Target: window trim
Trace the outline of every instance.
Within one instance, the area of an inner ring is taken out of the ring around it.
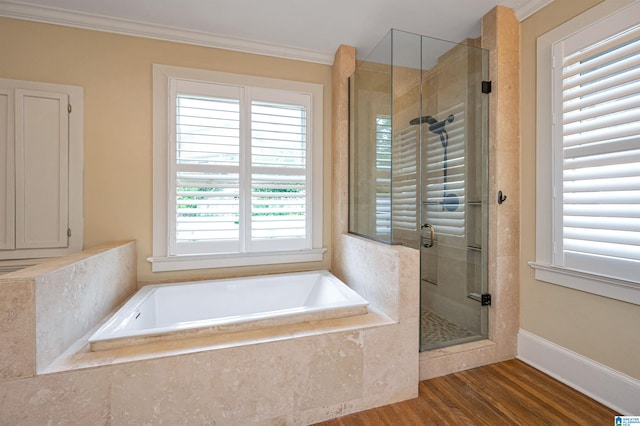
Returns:
[[[322,243],[323,207],[323,86],[319,84],[285,80],[164,65],[153,64],[153,256],[146,259],[152,264],[152,272],[274,264],[321,261],[326,250]],[[169,164],[169,80],[172,78],[222,84],[229,84],[290,91],[311,94],[312,100],[312,114],[311,183],[312,248],[303,250],[213,254],[169,255],[169,220],[168,216]]]
[[[554,155],[558,155],[552,144],[553,138],[552,70],[554,65],[552,52],[555,44],[603,20],[612,19],[613,15],[629,13],[627,9],[640,7],[640,0],[625,0],[625,5],[620,2],[606,1],[596,6],[538,38],[537,43],[537,92],[536,121],[536,260],[528,263],[536,270],[534,279],[602,296],[640,305],[640,285],[629,281],[574,270],[554,264],[553,239],[554,225],[558,218],[554,216],[553,203],[555,176],[563,172],[554,167]]]

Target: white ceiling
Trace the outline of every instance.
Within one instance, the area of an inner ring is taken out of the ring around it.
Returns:
[[[365,57],[385,34],[392,28],[456,42],[480,35],[480,18],[498,4],[513,8],[520,21],[553,0],[262,0],[34,0],[12,1],[0,0],[0,16],[4,16],[158,38],[231,49],[329,63],[340,44],[356,46],[359,58]]]

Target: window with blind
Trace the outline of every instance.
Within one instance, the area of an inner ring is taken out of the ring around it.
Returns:
[[[559,205],[553,208],[562,212],[562,220],[558,222],[555,262],[570,268],[601,273],[618,278],[640,281],[640,24],[593,44],[582,48],[579,44],[571,49],[564,43],[555,46],[555,59],[563,61],[554,70],[561,84],[562,109],[557,118],[559,152],[557,164],[562,181],[557,187],[556,201]]]
[[[603,19],[594,13],[594,23],[575,31],[566,30],[568,34],[552,42],[545,41],[550,46],[551,78],[549,82],[551,107],[550,128],[550,156],[540,151],[545,128],[538,119],[539,151],[538,173],[544,173],[545,159],[549,161],[551,175],[546,184],[550,198],[549,213],[544,212],[545,201],[538,205],[538,228],[550,229],[550,238],[538,237],[538,260],[532,265],[540,270],[539,278],[618,299],[640,303],[640,224],[640,26],[635,18],[640,12],[640,3],[636,3]],[[537,114],[544,114],[539,101]],[[543,177],[538,180],[539,185],[546,181]],[[545,194],[543,187],[538,196]],[[550,249],[544,248],[546,240]],[[565,277],[556,275],[564,272]],[[545,84],[544,77],[539,83]]]
[[[180,269],[321,260],[322,254],[320,230],[322,222],[320,168],[321,152],[312,142],[319,132],[313,130],[314,110],[314,93],[253,85],[230,84],[228,74],[214,73],[222,82],[172,76],[165,72],[167,87],[168,132],[166,144],[168,169],[167,176],[166,252],[156,257],[155,250],[163,248],[154,244],[154,257],[150,261],[160,270]],[[181,265],[175,264],[178,258],[185,260]],[[250,83],[258,82],[262,79],[250,78]]]

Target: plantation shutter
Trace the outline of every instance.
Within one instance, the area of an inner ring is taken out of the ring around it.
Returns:
[[[170,254],[239,253],[311,249],[311,226],[309,128],[310,95],[273,90],[180,80],[170,81],[175,114],[170,117],[170,125],[174,126],[172,145],[170,149],[170,187],[175,189],[169,202]]]
[[[556,173],[562,176],[561,188],[556,186],[554,211],[556,211],[554,261],[559,266],[636,282],[640,281],[640,25],[634,26],[618,34],[602,36],[597,42],[583,41],[580,33],[554,46],[554,56],[559,66],[554,67],[555,88],[553,96],[560,96],[562,109],[555,117],[554,139],[559,142],[556,148]]]
[[[310,230],[310,194],[308,158],[308,127],[307,123],[311,100],[309,95],[275,93],[271,91],[252,89],[251,109],[251,250],[303,249],[311,247]],[[274,102],[263,99],[280,98],[283,102]]]
[[[175,250],[177,254],[189,254],[207,252],[229,252],[238,251],[240,247],[240,112],[240,90],[234,87],[179,81],[175,82],[175,160],[175,195],[170,203],[175,215],[175,229],[171,230],[175,238]]]

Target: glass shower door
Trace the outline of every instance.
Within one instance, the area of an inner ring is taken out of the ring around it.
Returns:
[[[350,79],[349,232],[389,244],[400,244],[421,251],[421,351],[487,337],[487,307],[481,304],[482,296],[487,292],[487,131],[487,95],[482,93],[482,81],[487,79],[488,53],[479,47],[479,40],[468,40],[465,44],[453,43],[392,29],[365,60],[361,61]]]
[[[433,349],[485,338],[488,333],[487,307],[482,304],[482,295],[487,293],[487,187],[488,183],[487,162],[487,95],[482,92],[482,81],[486,79],[488,53],[475,45],[480,42],[472,40],[465,44],[452,45],[443,53],[442,41],[423,38],[422,116],[415,121],[420,125],[422,166],[420,240],[421,264],[421,350]],[[435,58],[433,51],[440,52]]]

